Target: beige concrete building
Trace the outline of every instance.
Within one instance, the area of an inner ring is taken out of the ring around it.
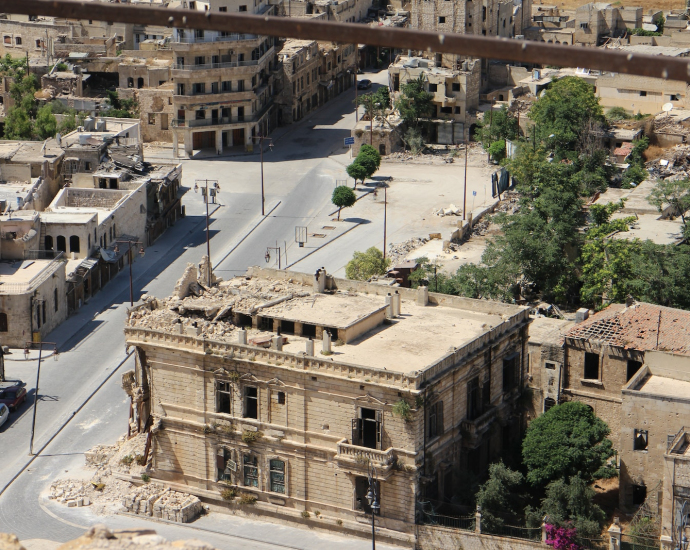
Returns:
[[[320,54],[319,46],[316,41],[289,39],[284,42],[278,58],[282,64],[282,89],[276,101],[277,105],[277,124],[288,124],[299,120],[308,113],[319,106],[319,79],[322,60]]]
[[[130,391],[136,413],[131,423],[135,431],[152,425],[152,477],[221,505],[220,491],[230,486],[257,499],[249,512],[368,536],[367,467],[376,466],[381,509],[376,521],[380,538],[412,546],[417,503],[423,500],[439,511],[459,487],[459,474],[466,468],[479,473],[518,437],[521,429],[517,401],[523,387],[529,320],[527,308],[507,304],[429,293],[427,288],[393,290],[381,285],[334,278],[320,270],[317,276],[251,267],[248,275],[217,284],[213,290],[194,297],[208,276],[190,264],[169,300],[152,299],[131,311],[125,330],[127,345],[136,349],[136,384]]]
[[[469,139],[470,126],[476,121],[476,112],[479,106],[479,96],[481,77],[481,67],[479,61],[465,61],[456,69],[449,69],[438,66],[434,61],[415,57],[399,56],[389,68],[389,86],[394,97],[398,96],[405,84],[423,75],[427,92],[433,94],[432,102],[435,110],[428,115],[436,129],[436,142],[443,144],[456,144]]]
[[[690,356],[657,351],[645,352],[644,364],[622,390],[622,400],[621,437],[619,449],[620,463],[620,506],[629,509],[642,503],[647,495],[654,492],[663,494],[662,508],[667,509],[666,499],[673,501],[673,495],[666,495],[662,487],[665,473],[669,473],[668,462],[663,459],[668,451],[669,442],[687,423],[690,418]]]
[[[172,73],[175,88],[173,98],[173,148],[177,157],[180,142],[184,141],[184,155],[188,157],[197,149],[212,149],[219,153],[228,148],[243,151],[252,151],[257,136],[268,134],[275,125],[273,113],[274,79],[279,68],[273,37],[198,30],[175,29],[171,43],[174,61]],[[271,14],[274,8],[265,0],[250,5],[243,0],[210,0],[208,7],[211,12],[249,12],[257,14]]]
[[[319,70],[319,106],[347,90],[353,90],[354,73],[357,62],[357,49],[356,45],[340,44],[328,42],[319,42],[319,52],[321,59],[321,66]]]

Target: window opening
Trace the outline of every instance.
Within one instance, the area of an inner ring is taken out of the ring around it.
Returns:
[[[585,352],[584,377],[586,379],[591,379],[598,380],[599,376],[599,355],[595,353]]]
[[[277,459],[270,459],[270,492],[285,494],[285,462]]]
[[[230,409],[232,390],[232,385],[228,382],[220,382],[220,380],[217,384],[217,412],[226,414],[230,414]]]
[[[648,430],[640,430],[634,429],[634,445],[633,449],[636,451],[643,451],[647,450],[648,446]]]
[[[245,412],[244,417],[249,418],[258,419],[258,388],[254,387],[245,387]]]

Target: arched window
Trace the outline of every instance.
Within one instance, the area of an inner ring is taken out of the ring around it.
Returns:
[[[144,87],[144,79],[141,77],[139,77],[137,81],[137,88],[139,88],[140,89]]]
[[[8,318],[6,313],[2,312],[0,312],[0,332],[8,332]]]
[[[53,237],[49,235],[45,235],[45,250],[53,250],[54,245],[53,241]]]
[[[78,236],[74,235],[72,235],[69,240],[70,246],[70,252],[80,253],[80,240]]]
[[[57,247],[58,251],[65,252],[66,252],[66,240],[64,236],[58,236],[57,239]]]
[[[133,88],[134,86],[134,81],[132,77],[130,77],[128,78],[127,87],[129,88]]]
[[[546,398],[544,401],[544,412],[546,412],[556,404],[555,400],[552,398]]]

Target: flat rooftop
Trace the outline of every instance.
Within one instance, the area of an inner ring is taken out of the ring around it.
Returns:
[[[304,323],[325,329],[365,328],[345,344],[333,337],[332,356],[323,356],[320,352],[322,343],[315,340],[315,355],[318,359],[403,373],[418,371],[435,364],[449,353],[473,341],[517,315],[526,315],[526,308],[493,302],[448,297],[448,305],[430,304],[422,307],[409,297],[417,294],[409,289],[399,289],[402,296],[400,316],[385,321],[386,295],[391,289],[365,283],[367,292],[356,292],[352,289],[314,293],[312,285],[299,283],[292,279],[284,280],[260,277],[236,277],[199,296],[189,295],[182,299],[175,297],[152,301],[132,311],[127,326],[179,334],[180,326],[188,327],[195,323],[200,330],[199,337],[237,344],[239,327],[232,320],[237,315],[244,316],[243,326],[247,324],[246,314],[252,313],[256,318],[258,328],[249,328],[247,336],[250,345],[275,334],[272,330],[260,330],[274,326],[261,324],[261,319],[277,319]],[[303,354],[309,337],[291,334],[283,329],[282,334],[288,341],[283,346],[284,353]],[[309,275],[293,274],[306,281]],[[339,280],[342,288],[347,282]]]
[[[680,218],[672,219],[661,219],[659,213],[654,214],[641,214],[637,215],[637,220],[630,225],[628,231],[615,234],[613,238],[620,240],[631,240],[635,239],[648,240],[661,245],[678,244],[682,239],[682,222]],[[612,217],[612,219],[626,218],[629,214],[617,212]]]
[[[41,222],[49,224],[80,224],[87,223],[97,216],[96,212],[79,212],[71,210],[69,211],[48,211],[40,212],[40,216]]]
[[[641,384],[634,389],[641,392],[656,394],[666,397],[675,397],[690,400],[690,382],[682,380],[654,375],[652,374],[644,379]]]
[[[21,260],[13,262],[0,261],[0,294],[5,290],[4,285],[16,283],[17,284],[28,285],[34,279],[40,275],[46,268],[50,267],[53,262],[52,260]]]
[[[563,342],[564,336],[568,329],[574,325],[574,321],[556,318],[542,317],[531,317],[531,321],[529,331],[529,344],[536,344],[551,343],[558,344]]]

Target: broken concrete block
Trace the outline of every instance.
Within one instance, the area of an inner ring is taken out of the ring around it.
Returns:
[[[76,507],[77,505],[77,501],[75,500],[70,500],[66,503],[68,507]]]

